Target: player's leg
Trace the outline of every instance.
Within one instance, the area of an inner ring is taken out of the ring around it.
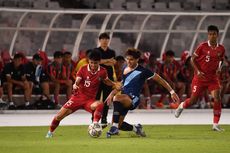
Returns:
[[[53,135],[53,133],[55,130],[59,125],[62,119],[63,119],[74,111],[70,110],[72,109],[69,109],[62,107],[55,117],[53,119],[49,128],[49,130],[46,136],[46,138],[51,138]]]
[[[175,111],[175,114],[174,114],[177,119],[181,114],[183,111],[183,109],[187,108],[197,102],[200,94],[205,90],[206,86],[206,85],[195,78],[194,80],[193,78],[192,85],[192,93],[190,98],[188,98],[183,102],[181,102],[181,103]]]
[[[146,135],[144,131],[143,132],[143,128],[141,124],[133,125],[130,124],[124,121],[124,119],[128,111],[129,110],[123,112],[126,114],[122,114],[120,117],[119,124],[119,130],[126,131],[133,131],[135,132],[137,136],[146,137]]]
[[[31,96],[33,87],[33,83],[30,81],[23,81],[24,96],[25,102],[25,106],[29,108]]]
[[[106,127],[108,122],[107,123],[107,119],[109,107],[107,104],[104,104],[103,112],[101,120],[101,123],[104,129]],[[105,101],[107,97],[108,97],[112,90],[112,87],[108,86],[104,84],[102,84],[102,88],[103,94],[102,93],[103,97],[103,101]]]
[[[104,105],[103,102],[99,101],[96,101],[92,103],[89,103],[89,107],[88,105],[87,108],[90,108],[91,112],[90,110],[89,112],[93,113],[93,123],[98,123],[102,116],[103,109]]]
[[[220,128],[218,124],[221,116],[221,108],[222,110],[221,102],[221,98],[220,93],[221,95],[220,91],[221,92],[218,80],[214,81],[212,81],[211,85],[210,83],[209,89],[211,93],[212,98],[214,99],[213,112],[213,130],[216,131],[222,131],[224,130]]]

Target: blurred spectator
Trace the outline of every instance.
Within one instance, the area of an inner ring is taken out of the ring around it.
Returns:
[[[59,94],[61,86],[66,88],[66,99],[69,99],[71,95],[72,91],[72,80],[71,80],[68,78],[67,78],[65,69],[62,62],[63,58],[63,53],[60,51],[56,51],[53,56],[54,56],[53,62],[51,62],[48,66],[48,74],[51,80],[51,85],[54,86],[54,101],[57,107],[61,107],[59,103]]]
[[[2,98],[3,94],[2,81],[2,76],[1,75],[3,67],[3,62],[1,56],[0,57],[0,108],[3,108],[7,106],[7,103],[5,101],[4,102]]]
[[[6,84],[7,88],[8,99],[9,103],[9,109],[14,109],[16,108],[15,104],[12,99],[13,88],[14,89],[22,88],[24,91],[25,106],[28,107],[29,107],[30,103],[29,101],[30,101],[32,89],[29,83],[26,79],[26,78],[23,65],[22,66],[22,62],[23,56],[20,54],[15,54],[14,57],[13,61],[5,65],[4,69],[3,70],[3,76],[4,84]]]
[[[38,54],[34,54],[31,62],[28,62],[28,63],[24,65],[25,69],[25,71],[26,77],[29,82],[33,88],[34,89],[42,89],[42,97],[40,97],[44,100],[45,99],[50,99],[49,81],[48,75],[46,73],[44,69],[41,65],[43,60],[41,56],[37,53]]]
[[[171,85],[173,89],[175,89],[178,94],[179,98],[181,98],[185,91],[185,84],[182,82],[178,81],[177,76],[177,75],[179,71],[179,65],[175,60],[174,58],[175,54],[172,50],[170,50],[165,53],[165,59],[162,64],[161,69],[161,76]],[[163,92],[160,99],[156,104],[156,106],[162,108],[163,106],[163,100],[164,100],[166,96],[166,92],[165,94],[163,90]],[[177,108],[179,104],[177,103],[173,103],[170,98],[169,102],[170,104],[170,108],[174,108],[173,109]]]
[[[45,51],[38,50],[38,52],[37,52],[40,56],[42,59],[42,65],[45,71],[47,71],[47,67],[50,61],[48,58],[48,57]]]
[[[224,95],[228,92],[230,81],[230,67],[227,56],[225,56],[223,62],[221,71],[219,75],[220,82],[221,86],[221,96],[223,99],[224,102]],[[225,102],[224,107],[230,107],[230,103],[226,103]]]
[[[154,54],[150,54],[148,62],[146,66],[146,68],[152,71],[152,72],[156,72],[156,73],[160,74],[161,64],[158,60],[157,62],[157,59],[155,55]],[[162,88],[152,80],[151,79],[147,81],[148,85],[151,98],[152,100],[152,96],[155,94],[159,93],[159,90]],[[151,103],[151,107],[153,108],[154,107]]]
[[[72,78],[75,80],[77,72],[78,72],[81,67],[88,64],[88,58],[87,58],[90,51],[93,51],[90,49],[88,50],[87,50],[85,54],[86,56],[81,59],[76,65],[72,73]]]
[[[189,97],[191,93],[191,89],[190,86],[192,81],[194,70],[193,72],[193,68],[191,62],[191,56],[189,52],[190,51],[183,51],[181,55],[180,67],[179,72],[177,76],[177,77],[179,81],[184,83],[185,85],[185,92],[187,96],[187,98]]]
[[[115,57],[116,57],[115,51],[109,48],[109,44],[110,38],[108,34],[106,33],[101,33],[98,38],[99,40],[100,46],[97,48],[96,49],[100,52],[102,56],[101,63],[100,63],[102,67],[106,68],[108,74],[108,78],[113,81],[114,81],[114,68],[113,68],[116,63]],[[110,86],[108,86],[103,83],[101,83],[98,94],[97,95],[96,99],[99,100],[101,96],[101,92],[103,96],[103,98],[102,99],[104,102],[112,90],[112,87]],[[108,105],[104,105],[102,117],[101,122],[103,126],[106,126],[107,124],[107,118],[109,106]]]
[[[73,61],[72,60],[72,56],[71,52],[65,51],[63,54],[63,62],[62,62],[66,73],[64,75],[66,76],[63,76],[70,80],[75,81],[75,78],[71,77],[73,76],[71,75],[74,70],[74,66],[75,66]]]

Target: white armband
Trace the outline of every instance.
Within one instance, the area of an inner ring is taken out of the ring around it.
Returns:
[[[170,92],[171,95],[175,93],[174,89],[173,91],[172,89]]]

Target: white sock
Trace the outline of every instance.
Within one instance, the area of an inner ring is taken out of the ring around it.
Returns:
[[[15,104],[11,101],[10,100],[9,105],[13,105]]]
[[[114,126],[118,128],[118,123],[113,123],[112,126]]]
[[[183,102],[178,106],[183,109],[183,106],[184,102]]]
[[[133,131],[136,132],[137,132],[137,129],[135,125],[133,125]]]

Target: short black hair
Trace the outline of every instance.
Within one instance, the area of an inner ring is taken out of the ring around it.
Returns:
[[[72,55],[72,53],[68,51],[66,51],[62,54],[65,55]]]
[[[95,61],[100,61],[101,59],[101,54],[98,50],[94,49],[95,50],[91,50],[88,54],[87,57],[88,55],[88,59]]]
[[[110,38],[109,34],[104,32],[105,33],[101,33],[99,36],[99,40],[102,39],[110,39]]]
[[[32,59],[35,60],[39,61],[43,60],[41,56],[37,53],[35,54],[34,54]]]
[[[17,53],[15,54],[13,59],[17,59],[25,57],[20,53]]]
[[[54,58],[59,58],[63,57],[63,53],[60,51],[55,51],[53,55]]]
[[[170,57],[174,57],[175,55],[174,51],[170,50],[166,51],[165,55]]]
[[[219,31],[219,30],[217,26],[213,25],[209,25],[207,30],[208,32],[211,31],[216,31],[218,35]]]
[[[119,61],[125,61],[125,58],[122,56],[118,56],[114,58],[116,59],[114,60]]]
[[[137,49],[133,48],[128,48],[125,54],[127,56],[132,56],[136,59],[139,59],[141,56],[141,51]]]

